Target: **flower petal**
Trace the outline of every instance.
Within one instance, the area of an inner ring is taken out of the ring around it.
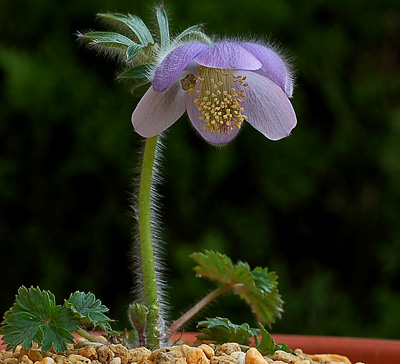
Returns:
[[[237,43],[227,42],[221,42],[213,45],[208,48],[201,51],[194,59],[198,63],[206,67],[224,69],[231,69],[254,70],[260,69],[262,66],[261,62],[252,54]]]
[[[196,96],[192,95],[188,95],[186,99],[187,111],[191,122],[194,127],[203,138],[208,142],[215,145],[222,145],[226,144],[231,141],[238,135],[239,129],[235,126],[233,130],[229,134],[223,133],[211,132],[206,128],[204,131],[204,126],[205,124],[200,118],[201,115],[200,112],[194,103],[194,100]]]
[[[202,43],[190,43],[178,47],[173,50],[165,57],[157,68],[154,75],[153,82],[153,87],[155,91],[160,92],[164,92],[175,82],[177,78],[188,64],[198,53],[210,46]]]
[[[287,66],[282,59],[276,52],[269,48],[263,45],[252,43],[241,43],[241,46],[246,49],[254,55],[262,64],[261,71],[265,73],[270,79],[279,85],[289,98],[292,97],[293,89],[293,78]]]
[[[246,95],[243,114],[247,116],[250,124],[268,138],[272,140],[278,140],[288,136],[297,123],[295,112],[288,98],[279,86],[268,78],[260,74],[253,72],[245,72],[241,71],[241,75],[246,76],[248,85],[245,91]]]
[[[152,137],[159,134],[165,130],[178,120],[182,116],[186,109],[185,102],[185,93],[182,89],[179,82],[175,82],[168,91],[162,93],[154,91],[152,87],[150,87],[141,99],[133,113],[131,118],[134,129],[139,134],[144,137]]]

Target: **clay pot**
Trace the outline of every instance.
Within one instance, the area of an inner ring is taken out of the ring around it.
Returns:
[[[392,364],[400,362],[400,340],[371,339],[367,338],[357,338],[339,337],[319,336],[285,335],[273,334],[272,336],[277,343],[285,343],[292,349],[301,348],[305,353],[314,354],[340,354],[348,357],[352,363],[363,362],[366,364],[384,364],[382,363]],[[177,334],[172,337],[172,341],[181,338],[191,343],[195,342],[197,333],[186,333],[182,336]],[[5,349],[5,345],[0,345],[0,350]]]
[[[314,354],[340,354],[348,357],[352,363],[361,362],[367,364],[400,363],[400,340],[388,340],[380,339],[358,338],[339,337],[319,336],[284,335],[272,335],[277,344],[281,342],[286,344],[291,348],[301,348],[304,352]]]
[[[390,340],[362,338],[337,337],[321,336],[287,335],[277,334],[271,334],[276,343],[284,343],[292,349],[301,348],[305,353],[314,354],[340,354],[348,357],[352,363],[362,362],[366,364],[400,363],[400,340]],[[185,333],[182,338],[193,343],[196,339],[197,333]],[[176,335],[172,338],[178,339],[180,335]]]

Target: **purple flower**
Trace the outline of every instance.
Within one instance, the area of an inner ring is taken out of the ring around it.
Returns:
[[[151,137],[161,133],[178,120],[186,110],[193,126],[207,142],[219,145],[228,143],[236,136],[245,121],[271,140],[277,140],[287,136],[296,125],[296,115],[289,100],[293,91],[293,80],[287,66],[279,55],[271,49],[263,45],[255,43],[241,43],[224,41],[210,45],[199,43],[189,43],[176,47],[164,57],[155,69],[152,84],[138,104],[132,115],[132,122],[136,132],[145,137]]]

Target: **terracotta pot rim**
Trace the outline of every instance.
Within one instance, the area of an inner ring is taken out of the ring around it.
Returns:
[[[277,343],[285,343],[293,350],[299,348],[304,352],[310,354],[337,354],[347,356],[353,363],[362,362],[366,364],[371,364],[394,363],[399,361],[400,355],[400,340],[373,338],[347,337],[335,336],[302,335],[280,334],[272,334],[272,336]],[[190,332],[182,334],[182,338],[193,343],[196,339],[198,333]],[[177,334],[172,337],[176,340],[179,339],[180,335]]]

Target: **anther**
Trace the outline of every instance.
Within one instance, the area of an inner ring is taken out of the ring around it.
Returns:
[[[203,130],[220,133],[230,133],[235,127],[240,128],[243,122],[247,117],[243,114],[244,110],[240,106],[245,96],[244,92],[244,88],[249,86],[242,81],[246,78],[242,76],[234,76],[231,70],[222,70],[209,68],[200,65],[198,69],[200,73],[199,77],[190,78],[184,83],[182,79],[182,88],[189,87],[187,91],[190,96],[196,93],[197,97],[193,100],[200,113],[200,120],[203,120],[204,124]]]

